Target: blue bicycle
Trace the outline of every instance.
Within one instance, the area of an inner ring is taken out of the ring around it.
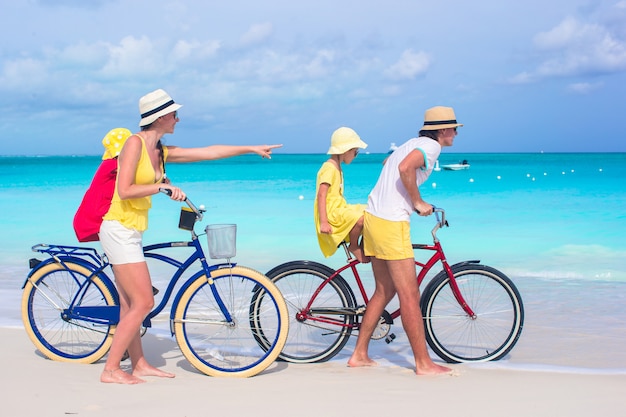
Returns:
[[[182,207],[179,227],[191,233],[191,241],[160,243],[144,247],[145,257],[173,266],[175,270],[161,300],[145,320],[144,327],[151,328],[151,320],[164,309],[174,294],[169,317],[170,329],[186,359],[198,370],[210,376],[228,376],[249,377],[262,372],[276,359],[286,342],[289,322],[286,304],[279,290],[264,274],[229,261],[234,255],[234,246],[225,251],[214,242],[230,240],[212,232],[212,224],[205,228],[209,244],[209,255],[215,259],[227,259],[224,263],[209,265],[194,226],[203,216],[205,210],[186,200],[188,207]],[[119,316],[119,296],[114,284],[105,271],[110,266],[106,257],[93,248],[42,244],[34,245],[32,250],[49,256],[44,260],[30,259],[31,270],[23,286],[22,316],[26,332],[39,351],[50,359],[68,362],[92,363],[98,361],[108,352]],[[160,252],[171,248],[189,248],[191,253],[183,262]],[[187,279],[181,279],[184,273],[199,261],[201,267]],[[259,299],[270,300],[261,310],[251,307],[253,300]],[[269,345],[257,343],[259,339],[272,341]],[[174,292],[179,281],[184,283]],[[234,242],[232,227],[230,241]]]

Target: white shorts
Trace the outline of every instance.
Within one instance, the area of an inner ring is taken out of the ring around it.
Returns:
[[[136,230],[127,228],[117,221],[113,220],[106,220],[102,222],[99,234],[101,245],[111,264],[114,265],[145,262],[145,258],[143,252],[142,235],[143,233]]]

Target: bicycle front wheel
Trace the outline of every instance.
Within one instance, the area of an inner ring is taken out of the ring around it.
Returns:
[[[22,299],[22,318],[25,329],[30,339],[41,353],[50,359],[65,362],[92,363],[102,358],[108,351],[111,345],[114,325],[100,324],[74,318],[68,318],[63,314],[87,280],[91,275],[91,271],[84,267],[71,262],[65,262],[65,267],[57,263],[47,264],[32,274],[25,286]],[[109,288],[100,277],[94,276],[88,285],[83,297],[73,307],[83,306],[94,307],[115,305],[114,297]]]
[[[355,317],[355,297],[342,276],[337,276],[322,287],[323,282],[335,272],[322,264],[304,261],[295,261],[279,266],[268,272],[268,276],[277,286],[285,299],[289,313],[290,329],[287,341],[279,358],[294,363],[309,363],[326,361],[335,356],[347,343],[353,328]],[[264,300],[259,300],[261,307]],[[306,308],[311,302],[310,309]]]
[[[453,274],[460,293],[475,315],[472,317],[467,314],[457,300],[451,287],[450,279],[443,270],[427,286],[422,297],[421,306],[428,344],[438,356],[450,363],[471,362],[481,362],[500,359],[512,349],[521,335],[524,318],[524,310],[520,294],[512,281],[501,272],[491,267],[475,264],[453,266]]]
[[[185,288],[174,310],[173,327],[177,342],[184,356],[198,370],[211,376],[248,377],[256,375],[264,370],[274,362],[284,345],[288,334],[287,310],[284,299],[274,284],[261,273],[246,267],[236,266],[216,270],[208,277],[202,275]],[[270,342],[266,350],[257,343],[259,329],[254,326],[255,321],[250,316],[250,307],[252,300],[261,291],[267,301],[264,307],[256,312],[263,324],[263,336]],[[230,321],[225,318],[224,309],[231,317]]]

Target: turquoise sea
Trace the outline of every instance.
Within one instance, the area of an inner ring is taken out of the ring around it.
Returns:
[[[611,332],[626,342],[626,153],[593,154],[466,154],[444,153],[439,160],[442,165],[467,159],[471,167],[465,171],[435,171],[421,189],[425,200],[444,209],[451,226],[438,234],[451,263],[469,259],[478,259],[505,272],[517,283],[528,309],[527,322],[558,322],[559,313],[565,321],[572,319],[567,309],[576,308],[577,331],[587,327],[592,334],[609,321]],[[194,203],[207,206],[206,223],[236,223],[238,227],[236,262],[265,272],[280,263],[297,259],[312,259],[338,268],[346,259],[340,252],[325,260],[317,246],[313,223],[313,206],[316,172],[328,156],[321,154],[278,154],[268,161],[255,156],[245,156],[219,161],[181,165],[169,164],[166,170],[172,181],[183,188]],[[27,272],[27,260],[35,255],[29,249],[36,243],[78,244],[72,230],[73,215],[99,163],[96,156],[67,156],[63,157],[0,157],[0,205],[2,236],[0,243],[0,325],[20,325],[20,289]],[[385,154],[360,154],[352,164],[344,167],[345,195],[350,203],[364,203],[379,174]],[[149,229],[145,236],[146,243],[185,239],[189,234],[177,228],[180,204],[158,194],[153,200]],[[412,235],[415,242],[428,243],[434,219],[415,216],[412,221]],[[550,308],[552,317],[532,309]],[[369,269],[364,267],[364,276],[371,281]]]

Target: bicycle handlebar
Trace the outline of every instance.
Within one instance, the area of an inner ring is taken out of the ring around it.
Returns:
[[[445,218],[445,210],[441,208],[438,208],[433,205],[433,213],[435,214],[437,221],[438,224],[439,222],[440,227],[448,226],[448,224]],[[441,219],[440,216],[440,212],[441,214]]]
[[[435,215],[437,222],[431,232],[434,241],[438,243],[438,239],[436,235],[436,234],[439,229],[443,227],[448,227],[449,225],[446,219],[445,218],[445,210],[441,208],[438,208],[433,205],[433,212]]]
[[[447,226],[448,226],[448,224],[445,219],[445,210],[441,208],[437,208],[436,206],[432,205],[431,206],[433,210],[433,212],[431,213],[435,214],[438,223],[440,227]],[[420,214],[419,210],[415,209],[416,214]],[[439,214],[439,213],[441,213],[441,220]]]
[[[187,197],[184,201],[188,206],[196,215],[197,221],[201,221],[203,217],[203,213],[206,211],[205,209],[201,207],[201,208],[196,207]],[[169,196],[171,196],[173,192],[169,189],[163,188],[159,188],[159,192],[160,192]]]

